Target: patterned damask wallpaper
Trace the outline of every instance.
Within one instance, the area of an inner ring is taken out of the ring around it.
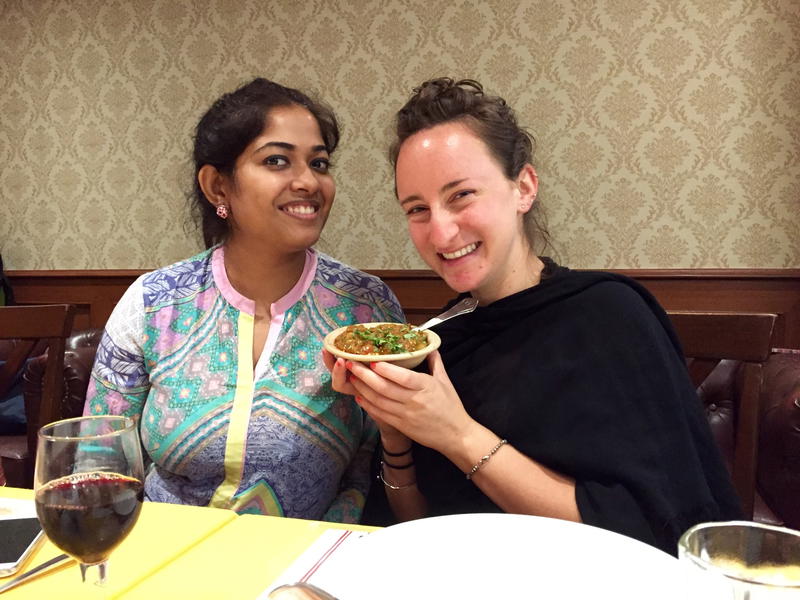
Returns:
[[[188,256],[200,248],[196,234],[185,229],[191,131],[199,116],[216,96],[259,74],[317,94],[336,109],[346,132],[336,157],[337,200],[320,248],[360,268],[425,268],[406,237],[404,219],[395,203],[386,152],[392,116],[415,85],[432,76],[474,77],[509,100],[538,141],[536,164],[542,184],[541,195],[560,260],[575,267],[632,268],[734,267],[800,268],[800,0],[343,0],[0,0],[0,251],[11,269],[87,269],[152,268]]]

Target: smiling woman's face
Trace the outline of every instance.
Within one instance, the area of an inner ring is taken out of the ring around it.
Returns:
[[[230,200],[231,241],[243,241],[247,238],[265,241],[279,253],[291,253],[306,249],[316,243],[327,220],[335,194],[335,183],[329,171],[329,158],[316,120],[310,112],[301,106],[293,105],[273,108],[266,117],[264,130],[245,149],[237,159],[233,178],[225,178]]]
[[[524,168],[517,180],[509,180],[482,140],[465,125],[458,122],[449,122],[420,131],[406,139],[400,148],[396,166],[396,185],[398,198],[406,215],[410,235],[422,259],[457,292],[471,292],[483,305],[529,286],[529,273],[525,265],[532,257],[523,232],[522,215],[529,210],[536,192],[536,179],[532,167]]]

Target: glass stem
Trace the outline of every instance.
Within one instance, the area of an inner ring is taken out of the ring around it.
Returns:
[[[96,585],[103,586],[106,584],[107,578],[106,579],[107,571],[107,560],[96,565],[99,571],[98,575],[99,575],[98,579],[95,583]],[[86,573],[89,567],[94,565],[88,565],[80,562],[80,567],[82,580],[85,584],[86,580]]]

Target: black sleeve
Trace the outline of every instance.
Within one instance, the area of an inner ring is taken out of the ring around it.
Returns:
[[[554,418],[568,428],[564,435],[572,441],[564,443],[565,450],[552,458],[576,479],[576,500],[583,522],[629,535],[675,555],[678,536],[697,522],[740,517],[738,502],[688,375],[666,315],[630,287],[612,282],[596,285],[582,303],[582,310],[574,313],[569,331],[576,361],[572,383],[561,387]]]

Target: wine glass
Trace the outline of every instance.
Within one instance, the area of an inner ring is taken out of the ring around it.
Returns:
[[[99,566],[99,585],[106,583],[107,558],[131,531],[139,516],[143,499],[143,466],[140,442],[135,423],[131,418],[119,416],[94,416],[62,420],[44,426],[39,430],[34,481],[36,511],[43,529],[53,544],[79,561],[84,583],[88,566]]]
[[[777,600],[781,598],[800,598],[800,531],[748,521],[730,521],[702,523],[691,528],[682,535],[678,544],[679,557],[689,568],[690,583],[697,598],[723,597],[735,600]]]

